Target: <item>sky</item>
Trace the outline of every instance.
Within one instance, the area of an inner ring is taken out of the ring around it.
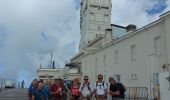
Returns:
[[[50,59],[50,52],[53,51],[53,59],[56,63],[56,67],[64,67],[65,61],[70,59],[74,55],[78,52],[78,48],[80,37],[80,4],[80,0],[0,0],[0,75],[5,78],[10,78],[22,81],[24,78],[27,84],[33,79],[36,78],[36,70],[42,63],[42,66],[48,66]],[[145,25],[158,19],[160,14],[164,13],[170,10],[170,0],[112,0],[112,23],[115,24],[126,26],[129,24],[135,24],[139,28]]]

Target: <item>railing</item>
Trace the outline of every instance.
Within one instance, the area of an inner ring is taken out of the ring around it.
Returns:
[[[126,87],[125,98],[127,100],[148,100],[148,89],[145,87]]]

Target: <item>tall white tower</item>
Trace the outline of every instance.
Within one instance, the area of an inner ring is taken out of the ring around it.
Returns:
[[[79,46],[79,49],[82,50],[85,45],[86,45],[98,35],[96,34],[105,34],[105,29],[110,29],[111,27],[111,14],[112,4],[112,0],[81,0],[81,4],[80,19],[80,30],[81,38]]]

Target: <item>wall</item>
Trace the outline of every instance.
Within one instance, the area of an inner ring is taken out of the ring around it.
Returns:
[[[161,19],[141,29],[140,29],[134,34],[125,38],[120,38],[123,40],[120,40],[108,46],[103,49],[102,48],[95,52],[87,55],[82,58],[82,64],[83,74],[89,75],[92,81],[95,81],[96,79],[97,74],[103,74],[106,80],[110,75],[114,76],[115,75],[120,75],[120,81],[128,87],[146,87],[150,90],[152,90],[154,82],[153,78],[155,73],[158,73],[163,72],[168,70],[162,68],[162,65],[166,63],[169,58],[170,49],[170,45],[165,44],[165,41],[166,42],[170,43],[169,41],[170,37],[170,28],[168,28],[170,24],[170,20],[168,19],[165,20]],[[149,91],[149,94],[151,98],[152,96],[152,91]],[[132,48],[134,48],[135,46],[135,52],[132,53]],[[163,52],[166,51],[168,52]],[[133,53],[133,58],[132,56]]]

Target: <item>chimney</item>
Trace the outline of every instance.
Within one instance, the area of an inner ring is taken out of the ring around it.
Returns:
[[[53,69],[55,69],[55,61],[53,61]]]
[[[127,32],[130,33],[136,30],[137,26],[136,28],[136,25],[133,25],[131,24],[126,27],[127,28]]]
[[[105,40],[106,44],[111,42],[113,40],[112,29],[106,29],[105,32],[105,36],[106,42]]]

